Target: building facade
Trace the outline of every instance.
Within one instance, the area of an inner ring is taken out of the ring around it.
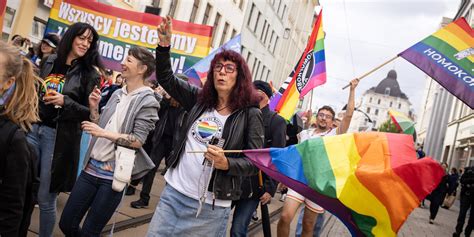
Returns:
[[[435,109],[434,102],[436,98],[441,96],[441,93],[446,93],[442,87],[434,80],[430,77],[426,75],[425,82],[425,87],[423,91],[423,101],[420,106],[418,120],[417,118],[416,129],[418,137],[418,142],[423,145],[427,136],[428,127],[430,123],[430,119],[434,109]],[[452,20],[451,18],[443,17],[440,27],[441,28],[450,23]],[[441,124],[440,124],[442,115],[437,115],[438,120],[436,127],[440,128]],[[443,133],[438,139],[438,147],[443,139],[440,137],[444,137]],[[449,103],[449,101],[445,101],[444,103]],[[425,150],[427,148],[425,145]]]
[[[474,146],[474,111],[443,88],[437,84],[434,80],[430,80],[431,82],[427,84],[426,89],[432,95],[427,95],[423,105],[425,109],[420,110],[423,116],[421,116],[418,125],[424,139],[424,148],[427,155],[440,162],[446,162],[451,167],[459,168],[474,165],[474,156],[473,152]],[[474,27],[474,5],[472,1],[466,0],[462,0],[459,9],[454,18],[455,20],[463,16],[471,26]],[[441,28],[452,21],[448,18],[443,18]],[[425,125],[428,120],[428,126]]]
[[[360,101],[356,105],[356,110],[354,113],[353,118],[348,132],[370,131],[375,130],[383,123],[390,119],[388,112],[390,110],[394,110],[402,113],[412,118],[415,117],[411,108],[411,103],[405,93],[403,93],[397,80],[397,74],[395,70],[388,71],[387,77],[380,82],[376,87],[373,87],[363,93]]]
[[[451,95],[452,99],[452,105],[448,111],[450,111],[447,126],[445,139],[444,139],[442,160],[448,163],[452,167],[460,168],[474,165],[474,111],[461,101]],[[459,9],[454,18],[455,19],[462,17],[464,17],[470,26],[474,28],[474,3],[469,0],[462,0]]]

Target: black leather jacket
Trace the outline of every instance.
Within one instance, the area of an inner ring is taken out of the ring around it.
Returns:
[[[57,120],[55,143],[51,171],[51,179],[50,192],[70,192],[76,180],[80,151],[80,144],[82,132],[81,127],[81,122],[89,119],[89,115],[88,98],[94,87],[95,86],[99,87],[100,78],[97,70],[89,71],[79,61],[74,61],[66,74],[66,78],[62,93],[64,96],[64,104],[58,113]],[[50,74],[54,66],[57,55],[54,54],[48,57],[41,70],[40,77],[44,78]]]
[[[173,143],[174,149],[166,160],[166,164],[167,168],[175,168],[182,156],[186,142],[187,134],[193,123],[197,119],[205,112],[206,108],[197,102],[197,96],[200,89],[190,85],[190,84],[175,77],[171,68],[169,47],[162,47],[158,46],[156,53],[156,77],[161,86],[188,111],[188,117],[181,128]],[[225,140],[223,149],[228,150],[255,149],[262,148],[264,139],[264,133],[262,116],[260,110],[255,107],[250,107],[234,111],[228,118],[225,123],[222,136]],[[215,170],[208,190],[215,194],[216,199],[227,200],[238,200],[242,192],[241,187],[242,177],[256,174],[258,169],[240,153],[226,153],[229,165],[229,170]]]

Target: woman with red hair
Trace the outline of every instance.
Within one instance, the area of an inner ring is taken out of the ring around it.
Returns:
[[[240,199],[241,191],[241,177],[256,174],[257,170],[241,153],[223,153],[222,150],[236,150],[261,148],[263,144],[263,123],[260,110],[256,106],[256,93],[251,80],[251,74],[247,65],[241,55],[233,51],[225,50],[217,54],[212,61],[206,82],[201,90],[174,76],[170,61],[171,18],[167,17],[158,28],[158,33],[160,40],[156,52],[156,77],[161,86],[187,110],[188,117],[181,127],[179,133],[174,142],[174,149],[166,160],[167,171],[165,177],[167,184],[161,195],[160,200],[148,230],[148,236],[224,236],[226,232],[226,227],[231,209],[231,201]],[[205,153],[193,153],[189,151],[205,151]]]

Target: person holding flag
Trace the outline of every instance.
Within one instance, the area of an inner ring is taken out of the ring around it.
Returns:
[[[305,130],[298,134],[299,140],[300,143],[306,140],[318,137],[336,135],[346,133],[349,127],[355,107],[354,99],[355,95],[355,89],[358,85],[359,79],[353,79],[350,83],[350,89],[347,110],[339,126],[334,130],[332,125],[335,119],[335,111],[329,106],[323,106],[318,111],[316,119],[316,128]],[[313,228],[318,214],[324,213],[324,210],[318,205],[291,189],[289,189],[283,208],[277,229],[278,237],[289,236],[290,225],[301,203],[305,203],[305,208],[303,220],[303,226],[302,237],[307,237],[312,236]]]

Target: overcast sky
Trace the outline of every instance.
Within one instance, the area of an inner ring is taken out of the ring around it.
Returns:
[[[335,0],[319,0],[323,10],[323,27],[326,34],[325,43],[326,63],[328,79],[325,85],[315,88],[313,98],[313,107],[329,104],[334,107],[339,112],[347,101],[349,91],[340,89],[352,79],[361,76],[375,67],[397,55],[397,54],[433,33],[438,29],[443,16],[453,18],[459,8],[460,0]],[[415,112],[418,116],[423,98],[423,91],[425,90],[426,74],[402,58],[398,59],[365,78],[360,82],[356,92],[356,103],[365,91],[371,87],[376,86],[387,74],[389,70],[393,69],[397,70],[397,79],[403,92],[407,94]]]

